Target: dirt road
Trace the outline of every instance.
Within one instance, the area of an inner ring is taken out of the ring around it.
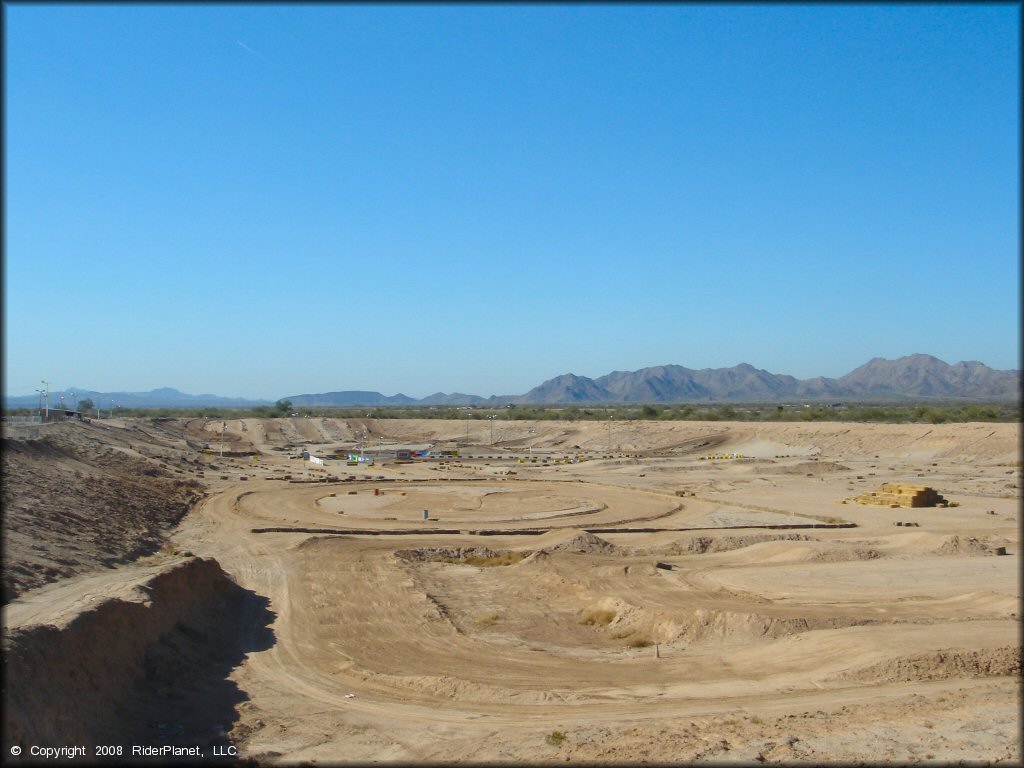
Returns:
[[[271,618],[242,622],[237,647],[247,649],[226,679],[241,693],[225,737],[246,755],[273,760],[688,761],[1009,760],[1019,758],[1019,570],[1017,425],[870,426],[866,425],[630,424],[629,447],[668,455],[593,452],[573,447],[607,438],[606,425],[504,424],[510,444],[516,428],[549,450],[546,462],[523,450],[494,450],[500,458],[313,468],[277,448],[301,438],[308,449],[325,455],[361,438],[343,421],[294,419],[231,425],[263,453],[258,461],[232,460],[205,474],[210,491],[173,532],[174,547],[215,561],[242,589],[266,602]],[[72,615],[93,596],[128,590],[123,573],[105,572],[30,592],[7,608],[8,630]],[[836,503],[880,482],[911,479],[934,486],[957,507],[894,509]],[[460,422],[364,423],[394,442],[456,440],[466,432]],[[702,436],[712,435],[716,454],[740,458],[706,458]],[[339,532],[258,531],[276,527]]]

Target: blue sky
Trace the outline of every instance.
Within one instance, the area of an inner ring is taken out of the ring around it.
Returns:
[[[141,391],[168,385],[186,392],[265,398],[349,388],[422,396],[437,391],[516,395],[561,372],[591,376],[670,363],[696,368],[750,365],[800,377],[842,375],[875,356],[890,358],[920,352],[1002,368],[1019,368],[1019,5],[450,5],[13,5],[5,5],[5,390],[29,395],[41,382],[111,391]]]

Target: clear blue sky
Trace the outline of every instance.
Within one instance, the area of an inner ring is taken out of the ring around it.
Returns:
[[[267,398],[351,388],[421,396],[437,391],[516,395],[561,372],[591,376],[661,364],[724,368],[741,362],[797,377],[841,376],[874,356],[893,358],[917,352],[1004,368],[1019,368],[1019,5],[528,5],[98,6],[6,5],[5,387],[8,394],[30,394],[41,382],[118,392],[171,386],[186,392]]]

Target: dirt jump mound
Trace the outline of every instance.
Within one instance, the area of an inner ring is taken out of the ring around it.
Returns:
[[[613,555],[621,553],[621,548],[608,541],[586,531],[582,531],[567,541],[544,548],[546,553],[561,552],[570,552],[584,554],[606,554]]]

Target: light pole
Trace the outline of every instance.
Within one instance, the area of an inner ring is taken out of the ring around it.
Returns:
[[[46,397],[45,420],[49,421],[48,420],[49,400],[49,390],[50,384],[44,380],[40,382],[46,385]]]
[[[611,430],[612,420],[613,416],[608,416],[608,450],[610,454],[612,447]]]
[[[494,421],[496,418],[496,413],[495,415],[491,415],[487,417],[490,422],[490,445],[494,445],[494,436],[493,432],[494,428]]]
[[[39,396],[37,414],[38,416],[42,416],[43,409],[42,405],[43,389],[35,389]]]
[[[223,458],[224,440],[224,435],[226,428],[226,421],[222,421],[222,429],[220,445],[220,458]]]

